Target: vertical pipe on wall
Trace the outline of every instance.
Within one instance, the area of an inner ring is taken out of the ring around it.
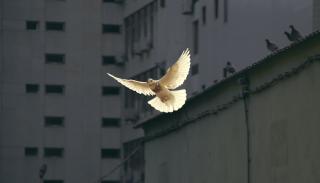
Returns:
[[[251,150],[250,152],[251,146],[250,134],[249,117],[249,111],[248,107],[249,95],[249,80],[248,76],[245,76],[240,79],[240,83],[242,86],[242,96],[244,104],[244,109],[246,132],[246,142],[247,166],[247,183],[251,183]]]

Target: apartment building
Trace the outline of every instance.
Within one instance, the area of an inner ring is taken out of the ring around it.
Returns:
[[[44,183],[94,182],[120,162],[121,156],[120,128],[121,100],[122,88],[109,81],[104,73],[108,72],[123,73],[123,48],[122,5],[116,2],[106,0],[100,1],[78,0],[2,0],[0,12],[1,17],[0,26],[0,81],[0,182],[4,183],[25,182],[40,182],[39,169],[46,163],[47,169],[43,179]],[[101,181],[105,183],[115,183],[120,182],[120,170]]]

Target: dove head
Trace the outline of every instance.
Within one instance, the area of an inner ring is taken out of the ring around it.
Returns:
[[[288,26],[292,29],[294,29],[294,26],[292,25]]]
[[[154,80],[150,78],[147,80],[148,85],[149,84],[155,83],[154,82]]]

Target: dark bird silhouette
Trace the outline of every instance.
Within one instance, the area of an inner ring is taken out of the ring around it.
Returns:
[[[236,72],[235,68],[232,66],[231,62],[228,61],[226,65],[223,70],[223,77],[225,78],[229,75],[227,74],[232,74]]]
[[[294,42],[294,40],[289,32],[285,31],[284,33],[288,39],[289,41]]]
[[[40,167],[39,174],[40,179],[43,179],[45,174],[47,170],[47,166],[48,165],[44,164]]]
[[[266,46],[269,51],[274,52],[278,51],[278,46],[275,44],[271,42],[267,39],[265,39],[266,43]]]
[[[291,28],[291,37],[293,41],[298,41],[302,39],[302,37],[299,31],[296,29],[295,28],[293,25],[288,26]]]

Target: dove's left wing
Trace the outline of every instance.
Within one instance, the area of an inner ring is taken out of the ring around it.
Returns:
[[[155,95],[155,93],[151,90],[146,82],[142,82],[134,80],[122,79],[114,76],[108,73],[107,74],[123,85],[132,90],[140,94],[149,95]]]
[[[183,51],[183,52],[175,64],[174,64],[168,69],[166,73],[159,81],[162,85],[164,85],[169,89],[174,89],[183,84],[183,83],[187,77],[190,67],[190,51],[191,50],[187,49]]]

